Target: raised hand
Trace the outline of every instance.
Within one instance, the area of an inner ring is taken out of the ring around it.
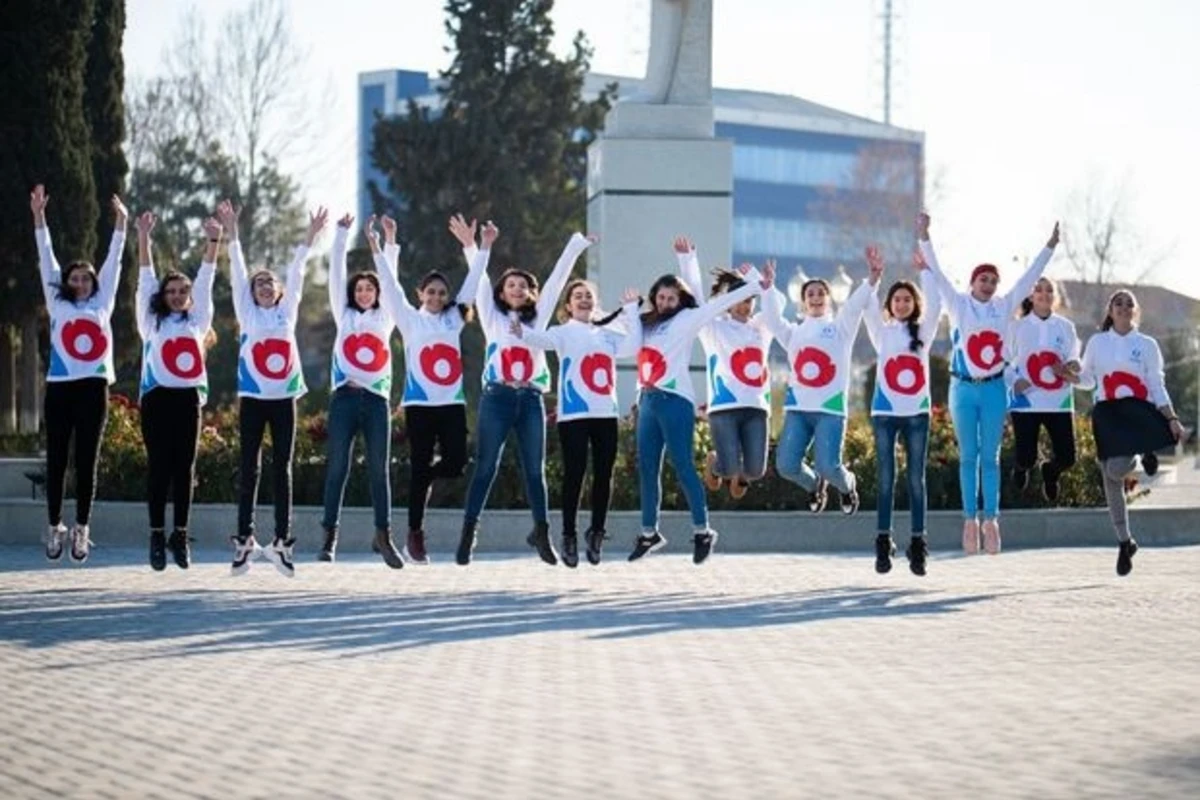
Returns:
[[[695,250],[694,245],[691,240],[683,236],[677,236],[673,243],[674,251],[678,254],[687,254]]]
[[[637,302],[640,304],[641,298],[640,294],[636,288],[631,287],[627,287],[624,291],[621,297],[621,304],[626,305],[630,303]]]
[[[310,220],[306,240],[307,245],[311,247],[319,234],[323,231],[328,222],[329,216],[329,212],[327,208],[320,205],[315,213],[309,212]]]
[[[114,226],[122,229],[126,226],[128,218],[128,211],[118,195],[113,194],[110,200],[110,204],[115,216],[115,221]]]
[[[735,271],[744,278],[748,276],[753,268],[753,265],[747,262],[738,266]]]
[[[345,229],[349,229],[353,223],[355,218],[350,213],[346,213],[343,217],[338,220],[338,226]]]
[[[761,285],[764,291],[769,290],[774,286],[776,277],[776,263],[774,259],[768,259],[765,263],[761,271],[762,277]]]
[[[221,223],[214,217],[209,217],[204,221],[202,226],[205,234],[210,243],[218,242],[222,238],[223,230]]]
[[[217,219],[225,230],[229,233],[231,240],[236,240],[238,231],[238,220],[240,209],[235,209],[231,202],[227,199],[218,204],[216,212]]]
[[[878,284],[884,271],[885,265],[880,249],[877,245],[871,245],[866,248],[865,253],[869,271],[868,278],[870,285],[874,286]]]
[[[377,220],[377,216],[373,214],[368,217],[364,226],[363,232],[371,246],[373,252],[379,250],[379,234],[375,227]]]
[[[922,254],[919,249],[915,249],[913,255],[913,266],[916,270],[921,271],[928,270],[929,267]]]
[[[461,213],[452,216],[449,221],[449,230],[454,237],[458,240],[463,248],[469,248],[475,245],[477,228],[477,221],[473,219],[469,225]]]
[[[481,238],[482,244],[484,249],[490,249],[494,242],[498,237],[500,233],[499,229],[495,226],[493,222],[489,220],[483,227]]]
[[[395,220],[386,214],[380,218],[386,241],[390,244],[395,243],[397,228],[397,224]]]
[[[30,207],[36,223],[40,226],[44,223],[44,217],[45,209],[49,201],[49,197],[45,190],[44,185],[40,184],[35,186],[30,195]]]
[[[1056,222],[1046,245],[1047,248],[1052,249],[1056,248],[1060,241],[1060,226],[1058,222]]]
[[[929,241],[929,231],[931,220],[929,213],[922,212],[917,216],[916,227],[917,238],[922,241]]]
[[[150,211],[145,211],[135,219],[135,225],[139,236],[148,237],[153,229],[157,221],[156,216]]]

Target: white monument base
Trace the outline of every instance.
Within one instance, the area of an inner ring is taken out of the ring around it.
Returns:
[[[652,283],[662,274],[679,274],[672,243],[676,236],[685,235],[695,242],[703,268],[729,265],[732,253],[732,142],[728,140],[681,138],[674,139],[600,138],[589,149],[588,230],[600,234],[599,243],[588,250],[588,277],[599,285],[603,308],[616,309],[625,287],[634,287],[646,298]],[[634,365],[626,362],[619,365],[617,387],[623,413],[632,403],[636,394]],[[698,404],[706,402],[702,349],[697,345],[693,354],[693,380]]]

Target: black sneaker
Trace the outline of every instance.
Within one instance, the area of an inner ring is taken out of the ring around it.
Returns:
[[[557,565],[558,561],[557,555],[550,539],[548,523],[535,523],[534,529],[526,539],[528,545],[536,550],[542,561],[549,565]]]
[[[190,562],[190,554],[189,539],[186,530],[176,528],[168,538],[167,545],[171,552],[172,557],[177,566],[182,569],[188,569]]]
[[[242,575],[248,572],[253,561],[262,553],[262,548],[251,533],[244,536],[234,536],[230,538],[234,548],[234,553],[231,565],[231,574],[235,576]]]
[[[332,562],[335,560],[336,549],[338,538],[338,529],[336,528],[324,528],[325,538],[322,547],[317,556],[319,561]]]
[[[1119,547],[1119,552],[1116,567],[1116,571],[1118,575],[1124,577],[1130,573],[1133,565],[1132,560],[1138,549],[1137,543],[1132,538],[1128,540],[1120,542]]]
[[[383,529],[377,530],[373,542],[373,549],[382,556],[384,562],[392,569],[400,569],[405,565],[402,557],[395,547],[389,530]]]
[[[589,563],[593,565],[597,565],[601,562],[603,543],[607,536],[606,531],[589,528],[585,534],[586,552],[586,557]]]
[[[896,553],[895,545],[889,533],[881,533],[877,535],[875,542],[875,552],[876,556],[875,565],[875,571],[879,574],[885,574],[891,571],[892,567],[892,557]]]
[[[475,547],[477,539],[477,524],[473,522],[464,522],[459,544],[456,553],[456,563],[461,566],[465,566],[470,564],[473,551]]]
[[[295,576],[294,555],[294,547],[295,541],[294,537],[286,539],[276,536],[271,544],[266,548],[262,550],[263,555],[272,562],[278,571],[283,575],[290,578]]]
[[[564,533],[562,539],[562,560],[565,566],[569,568],[573,568],[577,567],[579,561],[578,554],[578,538],[577,534],[571,533],[570,534]]]
[[[927,542],[924,536],[913,536],[910,544],[906,551],[906,556],[909,562],[910,569],[913,574],[919,576],[926,576],[926,564],[928,552]]]
[[[816,488],[810,495],[808,502],[808,508],[813,513],[820,513],[825,509],[828,499],[828,483],[822,478],[818,478]]]
[[[152,569],[156,571],[164,571],[166,564],[166,537],[163,530],[152,530],[150,537],[150,545],[149,558]]]
[[[1012,473],[1013,481],[1016,486],[1020,491],[1024,491],[1028,488],[1030,477],[1029,470],[1020,468],[1014,468]]]
[[[639,559],[650,553],[660,549],[667,544],[667,540],[659,532],[655,531],[649,534],[644,533],[638,536],[636,540],[634,549],[628,558],[629,561],[634,561]]]
[[[701,565],[708,558],[711,553],[719,534],[715,531],[710,529],[705,532],[694,534],[693,564]]]
[[[1057,504],[1060,490],[1059,480],[1060,476],[1060,472],[1052,464],[1048,464],[1042,467],[1042,476],[1043,482],[1042,486],[1044,498],[1049,502]]]
[[[841,494],[840,499],[841,510],[844,515],[852,515],[858,511],[860,503],[860,498],[856,488],[852,488],[848,493]]]
[[[1141,460],[1143,469],[1146,475],[1152,477],[1158,472],[1159,466],[1159,460],[1156,453],[1151,452],[1143,455]]]

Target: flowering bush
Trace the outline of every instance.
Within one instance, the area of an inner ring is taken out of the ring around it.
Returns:
[[[97,493],[102,499],[140,501],[146,497],[146,460],[136,403],[114,394],[103,445]],[[195,500],[204,503],[236,503],[239,454],[238,414],[235,406],[204,411],[199,447]],[[951,423],[943,406],[932,407],[927,466],[927,494],[929,509],[961,509],[958,470],[958,450]],[[294,501],[301,506],[322,504],[325,468],[326,414],[321,412],[298,419],[294,455]],[[753,485],[743,499],[735,501],[725,491],[708,494],[711,509],[788,510],[805,508],[807,493],[775,473],[775,443],[771,444],[767,477]],[[1076,418],[1077,465],[1061,477],[1059,506],[1098,506],[1104,502],[1090,426],[1084,418]],[[873,435],[869,419],[864,413],[848,417],[844,450],[845,465],[856,474],[863,508],[873,509],[878,489]],[[613,509],[637,509],[639,496],[635,423],[632,417],[620,421],[618,453],[614,475]],[[525,508],[527,504],[514,447],[507,447],[488,502],[491,508]],[[1011,431],[1006,428],[1002,450],[1002,508],[1037,507],[1049,505],[1041,496],[1039,472],[1032,473],[1030,489],[1021,493],[1010,480],[1013,446]],[[408,485],[407,434],[403,413],[397,410],[392,419],[391,455],[394,504],[406,506]],[[561,503],[562,460],[552,412],[547,415],[546,476],[552,506]],[[346,490],[346,505],[369,505],[369,494],[360,440]],[[431,501],[433,506],[462,507],[468,478],[436,483]],[[687,506],[668,458],[662,476],[663,508],[685,510]],[[699,470],[712,444],[707,422],[701,418],[696,424],[694,457]],[[908,508],[902,448],[897,454],[896,508]],[[271,501],[271,480],[261,479],[260,502]],[[269,444],[261,456],[264,476],[272,469]]]

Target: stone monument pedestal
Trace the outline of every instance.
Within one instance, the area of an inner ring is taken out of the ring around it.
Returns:
[[[695,242],[703,267],[728,266],[732,253],[732,141],[712,139],[712,107],[631,105],[617,105],[610,113],[605,135],[590,146],[588,154],[588,230],[600,234],[600,241],[588,251],[588,277],[599,285],[604,309],[617,309],[624,288],[633,287],[646,296],[652,283],[662,274],[679,274],[672,243],[676,236],[685,235]],[[623,413],[636,398],[636,367],[625,361],[618,366],[618,393]],[[698,405],[706,401],[702,353],[698,343],[693,355],[693,381]]]

